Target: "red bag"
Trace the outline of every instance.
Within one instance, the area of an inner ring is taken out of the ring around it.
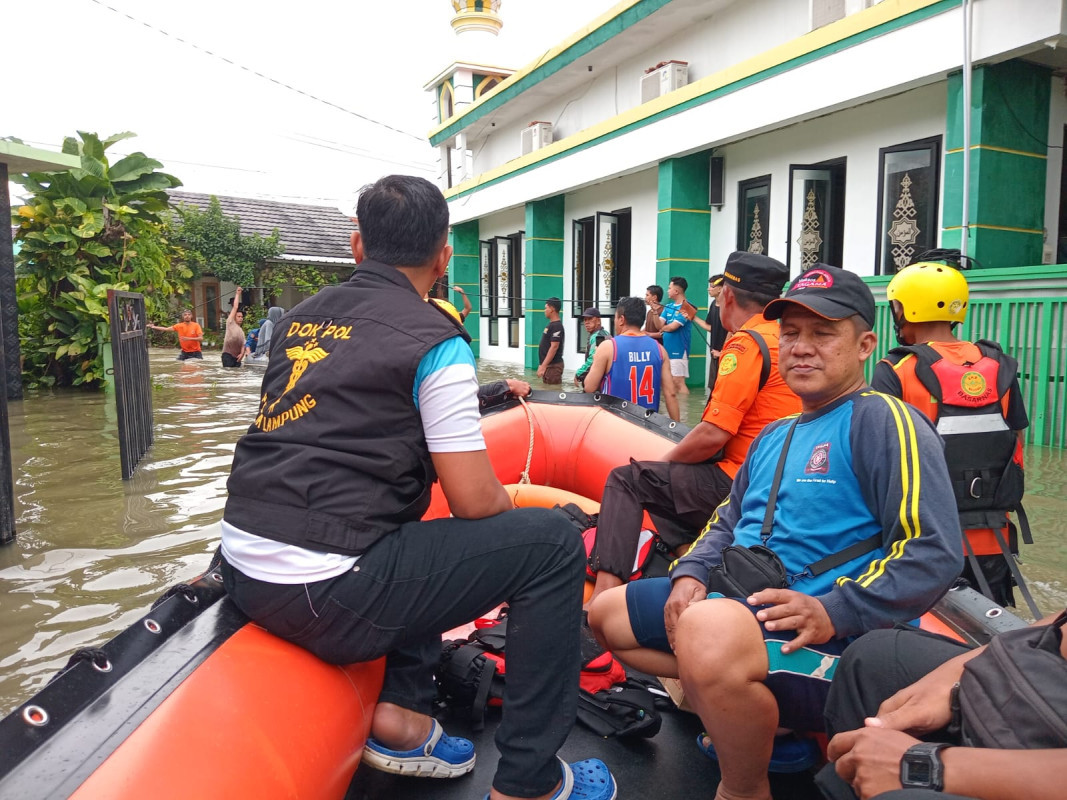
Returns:
[[[637,552],[630,579],[635,580],[644,577],[665,577],[673,558],[668,547],[655,531],[644,529],[640,532]],[[597,572],[593,567],[593,554],[596,542],[597,528],[592,527],[585,530],[582,535],[587,556],[587,579],[596,580]]]

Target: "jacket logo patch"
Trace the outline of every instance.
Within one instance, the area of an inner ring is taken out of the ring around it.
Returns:
[[[971,397],[980,397],[986,392],[987,386],[986,379],[980,372],[974,371],[967,371],[961,378],[961,388],[964,393]]]
[[[316,406],[316,400],[312,395],[306,394],[287,409],[275,415],[275,410],[284,397],[295,387],[310,365],[319,363],[331,354],[319,345],[318,339],[313,337],[302,344],[286,348],[284,353],[292,364],[288,381],[284,390],[273,402],[269,402],[269,397],[266,393],[262,396],[260,410],[254,422],[255,426],[266,433],[275,430],[289,422],[300,418]],[[341,336],[334,338],[347,338],[347,332],[343,332]]]
[[[829,454],[831,443],[827,442],[816,445],[813,450],[804,471],[807,474],[827,474],[829,471]]]
[[[738,366],[738,361],[736,355],[732,353],[726,353],[721,357],[718,374],[723,376],[728,375],[735,371]]]

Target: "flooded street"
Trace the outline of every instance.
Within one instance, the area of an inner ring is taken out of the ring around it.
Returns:
[[[47,681],[76,648],[101,644],[144,614],[153,600],[172,584],[193,578],[205,568],[218,542],[218,529],[235,442],[253,420],[262,373],[259,369],[223,370],[215,353],[206,353],[203,362],[176,362],[174,350],[153,350],[151,356],[156,440],[130,482],[121,481],[113,396],[78,392],[43,393],[9,405],[18,539],[0,550],[0,714],[6,714]],[[1031,577],[1039,604],[1047,611],[1067,604],[1067,501],[1065,497],[1067,452],[1042,448],[1027,449],[1027,507],[1037,543],[1024,549],[1024,572]],[[543,388],[532,371],[483,361],[479,366],[482,381],[523,375],[536,388]],[[695,423],[703,406],[703,393],[694,393],[684,403],[684,421]],[[572,373],[566,373],[564,386],[570,388]]]

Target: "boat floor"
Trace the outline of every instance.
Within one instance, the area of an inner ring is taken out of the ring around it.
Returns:
[[[662,798],[666,800],[712,797],[720,778],[717,763],[702,755],[696,747],[696,738],[702,729],[699,718],[691,713],[673,710],[663,712],[663,726],[654,738],[625,740],[601,738],[577,723],[560,752],[561,757],[570,762],[592,757],[600,758],[608,765],[617,781],[619,798]],[[475,742],[478,761],[472,773],[459,779],[443,780],[394,776],[361,766],[354,777],[345,800],[409,800],[431,798],[436,800],[481,800],[489,791],[498,755],[493,739],[500,717],[499,710],[487,714],[485,729],[476,733],[471,731],[469,722],[460,715],[441,718],[449,734],[467,737]],[[771,775],[772,792],[776,800],[818,800],[822,796],[814,786],[812,771],[793,775]]]

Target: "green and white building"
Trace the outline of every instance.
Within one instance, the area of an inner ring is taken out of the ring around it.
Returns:
[[[429,138],[440,154],[439,181],[450,203],[455,253],[450,281],[466,289],[477,309],[467,321],[480,356],[533,366],[544,323],[543,300],[553,294],[564,298],[567,367],[579,366],[584,338],[579,316],[586,305],[609,311],[619,296],[643,295],[646,285],[686,276],[690,301],[705,308],[707,279],[736,248],[761,252],[787,262],[793,275],[814,260],[839,265],[865,276],[887,276],[930,247],[960,248],[966,229],[966,250],[993,278],[1018,269],[1017,278],[993,283],[1014,289],[1031,278],[1063,295],[1067,268],[1040,267],[1067,260],[1063,149],[1067,112],[1067,3],[1049,0],[625,0],[527,66],[511,71],[486,58],[483,45],[505,21],[499,0],[452,0],[459,41],[481,39],[475,58],[455,62],[428,83],[435,123]],[[694,334],[690,384],[704,383],[704,343]],[[971,111],[967,127],[964,111],[968,91]]]

